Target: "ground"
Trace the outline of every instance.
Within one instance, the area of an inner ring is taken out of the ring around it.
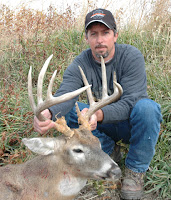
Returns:
[[[97,182],[92,181],[88,181],[87,185],[81,190],[79,194],[75,199],[76,200],[120,200],[120,190],[116,188],[116,184],[114,184],[111,182],[104,182],[99,185],[101,186],[98,186]],[[153,193],[147,194],[145,192],[143,199],[141,200],[163,200],[160,198],[158,198],[156,194],[151,194]],[[102,194],[98,194],[99,190],[101,193]],[[120,184],[118,184],[118,187],[120,187]],[[102,186],[103,188],[100,187]]]

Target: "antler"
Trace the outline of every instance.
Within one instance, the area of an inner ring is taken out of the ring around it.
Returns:
[[[30,68],[28,76],[28,92],[30,104],[32,109],[34,113],[40,121],[45,121],[46,119],[42,114],[41,116],[41,112],[47,108],[56,104],[59,104],[66,101],[71,99],[77,96],[90,87],[90,85],[86,85],[86,86],[75,91],[67,93],[58,97],[53,97],[52,94],[52,88],[53,84],[56,74],[57,70],[54,72],[49,84],[47,92],[47,96],[45,100],[43,102],[42,93],[42,89],[44,76],[47,69],[49,63],[53,56],[52,54],[46,61],[40,72],[38,79],[37,88],[37,107],[36,105],[33,97],[32,86],[32,79],[31,74],[32,70],[31,66]]]
[[[99,109],[109,104],[118,100],[122,94],[123,92],[123,90],[121,86],[116,80],[116,74],[114,71],[113,80],[114,93],[110,96],[108,96],[107,91],[107,82],[106,73],[106,69],[103,57],[101,55],[101,59],[102,77],[102,99],[97,102],[95,102],[90,88],[87,89],[87,94],[89,101],[90,106],[89,109],[84,116],[84,119],[81,115],[78,106],[76,106],[77,111],[80,123],[81,122],[86,128],[87,126],[87,122],[91,116],[93,114]],[[84,85],[87,86],[89,85],[85,75],[81,67],[79,66],[80,71],[83,79]]]

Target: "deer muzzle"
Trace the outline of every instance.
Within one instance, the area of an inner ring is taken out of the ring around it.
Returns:
[[[121,176],[121,170],[118,166],[117,167],[114,163],[111,168],[107,173],[109,179],[116,180],[120,178]]]
[[[117,181],[121,176],[121,170],[116,163],[112,163],[110,167],[111,168],[107,168],[109,169],[105,171],[100,171],[94,175],[95,179],[100,179],[104,180]]]

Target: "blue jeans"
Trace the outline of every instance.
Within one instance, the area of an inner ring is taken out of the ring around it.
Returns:
[[[99,138],[102,146],[103,151],[110,155],[114,148],[115,142],[116,142],[122,139],[122,142],[130,144],[129,147],[129,151],[126,158],[125,163],[126,167],[136,172],[145,172],[148,168],[153,157],[155,153],[155,146],[157,142],[159,134],[160,128],[160,124],[162,120],[162,117],[160,109],[160,105],[152,100],[148,99],[142,99],[137,102],[132,111],[129,119],[121,122],[110,124],[103,124],[98,123],[96,130],[92,131],[93,135]],[[65,116],[69,127],[74,128],[78,128],[77,115],[74,106],[73,109]],[[88,109],[89,105],[83,103],[77,102],[81,111],[85,107]]]

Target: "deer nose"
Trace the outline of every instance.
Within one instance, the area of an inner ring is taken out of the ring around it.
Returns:
[[[114,172],[115,177],[119,179],[120,178],[122,173],[120,168],[118,166],[115,170],[114,168],[113,174]]]
[[[109,172],[109,176],[113,178],[111,179],[119,179],[120,178],[122,173],[121,174],[121,169],[117,166],[113,166]]]

